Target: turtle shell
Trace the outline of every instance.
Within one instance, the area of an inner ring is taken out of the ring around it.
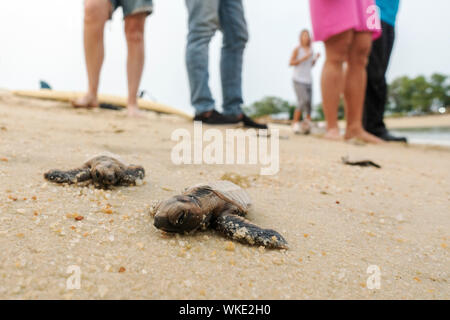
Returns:
[[[188,189],[187,192],[195,188],[207,188],[213,192],[219,197],[224,200],[237,206],[242,212],[247,213],[251,205],[251,200],[249,194],[243,189],[237,185],[229,181],[223,180],[212,182],[211,183],[200,184]]]

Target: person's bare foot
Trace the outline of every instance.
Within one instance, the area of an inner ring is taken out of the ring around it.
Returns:
[[[363,142],[376,144],[380,144],[384,143],[384,141],[376,136],[369,133],[362,128],[358,128],[360,129],[347,129],[345,136],[345,140],[353,140],[351,139],[359,140]]]
[[[86,95],[71,102],[74,108],[93,109],[99,107],[97,97],[90,94],[86,94]]]
[[[310,121],[306,119],[307,120],[302,121],[301,126],[301,132],[306,135],[310,134],[311,130],[311,123]]]
[[[145,115],[143,111],[141,111],[137,105],[128,105],[127,108],[127,113],[128,117],[137,118],[145,118]]]
[[[292,129],[295,134],[299,134],[300,132],[301,127],[300,126],[300,122],[295,122],[294,124],[293,122]]]
[[[342,138],[338,128],[329,128],[331,129],[327,129],[326,134],[325,132],[324,138],[329,140],[338,141],[342,140]]]

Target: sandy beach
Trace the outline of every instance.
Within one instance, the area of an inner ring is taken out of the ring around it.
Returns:
[[[385,121],[387,127],[394,129],[419,128],[442,127],[450,127],[450,114],[443,115],[430,115],[420,116],[405,118],[387,118]]]
[[[450,127],[450,114],[446,114],[444,115],[428,115],[408,117],[397,117],[385,118],[385,122],[386,126],[390,129],[397,129],[420,128],[445,127]],[[345,127],[345,120],[339,120],[339,126],[343,128]],[[325,125],[325,122],[321,122],[322,125]]]
[[[64,103],[18,98],[2,91],[0,101],[0,299],[349,299],[450,299],[450,254],[450,150],[446,148],[392,144],[377,146],[363,146],[340,142],[329,142],[314,136],[294,136],[287,127],[282,128],[280,144],[280,172],[273,176],[259,176],[259,166],[174,165],[170,159],[171,148],[176,144],[169,138],[176,128],[192,129],[192,123],[176,117],[149,113],[148,119],[127,119],[122,112],[74,110]],[[246,188],[255,205],[247,218],[259,225],[279,231],[289,243],[289,250],[269,250],[232,242],[213,231],[199,232],[193,235],[166,235],[155,229],[149,209],[153,201],[167,198],[196,183],[218,179],[228,174],[240,175],[250,185]],[[103,191],[87,187],[54,185],[43,180],[43,173],[54,168],[69,169],[79,166],[90,157],[105,152],[118,154],[127,162],[143,165],[147,171],[144,185]],[[347,155],[354,159],[367,158],[381,165],[382,169],[345,166],[339,158]],[[66,287],[72,265],[81,271],[81,289],[70,290]],[[380,271],[380,289],[368,289],[368,266],[377,266]]]

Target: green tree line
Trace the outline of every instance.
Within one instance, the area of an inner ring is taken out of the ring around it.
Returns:
[[[388,87],[388,100],[386,108],[387,115],[427,114],[436,112],[441,108],[450,108],[450,76],[436,73],[429,77],[419,76],[412,78],[406,76],[398,77],[391,82]],[[274,114],[287,113],[291,120],[296,104],[280,98],[271,96],[244,107],[244,111],[251,116],[255,118]],[[324,117],[322,104],[316,104],[314,114],[316,119],[321,121]],[[344,118],[344,104],[342,100],[339,107],[339,118]]]

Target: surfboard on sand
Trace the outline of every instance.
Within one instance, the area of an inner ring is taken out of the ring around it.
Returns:
[[[70,102],[82,96],[85,93],[79,92],[60,91],[50,90],[17,90],[12,92],[14,94],[23,97],[51,100],[66,102]],[[186,119],[192,120],[192,116],[184,112],[166,105],[142,99],[138,99],[138,104],[141,109],[152,111],[165,114],[171,114],[180,116]],[[100,104],[105,104],[116,105],[125,108],[127,104],[127,99],[124,97],[116,96],[112,95],[100,94],[98,98]]]

